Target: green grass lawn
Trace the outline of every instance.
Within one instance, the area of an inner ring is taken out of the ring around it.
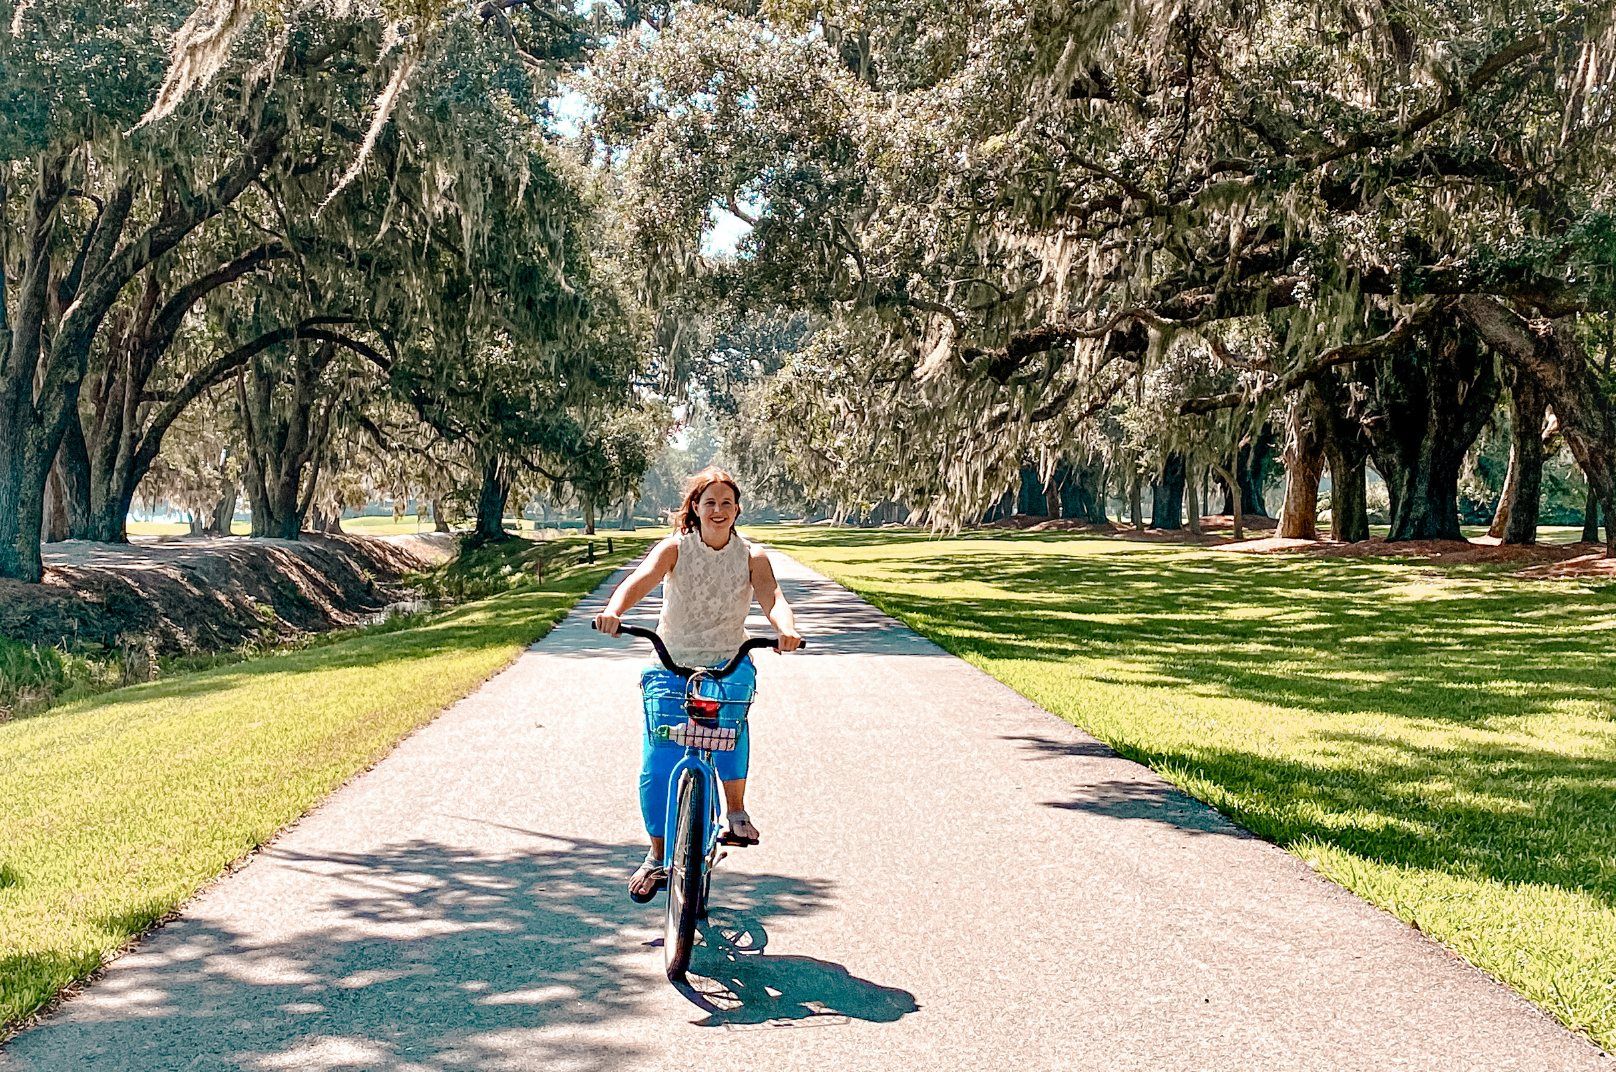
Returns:
[[[1537,529],[1538,543],[1547,545],[1576,543],[1581,539],[1582,526],[1548,525],[1540,524]],[[1487,535],[1489,525],[1462,525],[1460,529],[1467,539],[1473,540]],[[1389,525],[1372,525],[1369,530],[1373,536],[1384,537],[1390,532]],[[1328,532],[1327,524],[1323,531]]]
[[[130,520],[125,524],[129,536],[183,536],[188,534],[190,530],[188,524],[178,521],[144,521]],[[233,535],[250,535],[250,523],[246,521],[235,521],[232,528]]]
[[[1493,567],[1240,554],[1057,534],[1000,534],[937,540],[918,532],[758,529],[759,537],[828,574],[1036,702],[1150,766],[1254,832],[1287,848],[1321,873],[1418,927],[1605,1047],[1616,1047],[1616,584],[1526,581]]]
[[[614,567],[649,541],[626,538],[595,566],[576,566],[581,540],[496,545],[460,568],[501,594],[423,620],[385,626],[300,650],[126,689],[0,725],[0,1029],[33,1011],[65,985],[94,971],[103,960],[348,779],[380,759],[404,736],[506,665]],[[542,582],[529,579],[541,560],[550,563]]]

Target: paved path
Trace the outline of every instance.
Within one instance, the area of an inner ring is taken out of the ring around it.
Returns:
[[[121,961],[83,995],[0,1053],[4,1072],[43,1070],[737,1070],[1374,1070],[1616,1070],[1616,1063],[1413,932],[1253,838],[820,577],[782,559],[779,569],[814,646],[800,657],[761,656],[752,806],[765,840],[722,865],[696,994],[680,994],[661,978],[660,905],[632,906],[620,889],[643,848],[635,801],[638,647],[596,636],[585,625],[601,593],[496,680],[427,727]]]

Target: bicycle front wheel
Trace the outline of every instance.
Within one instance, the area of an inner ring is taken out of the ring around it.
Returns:
[[[706,812],[705,787],[703,781],[694,771],[686,770],[682,776],[678,790],[674,830],[674,846],[668,880],[668,891],[664,941],[666,973],[669,980],[676,983],[684,980],[692,956],[698,915],[702,907],[705,864],[703,829]]]

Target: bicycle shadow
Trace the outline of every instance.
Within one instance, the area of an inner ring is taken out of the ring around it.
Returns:
[[[767,955],[768,933],[755,913],[714,906],[711,917],[698,927],[702,941],[695,950],[689,980],[677,989],[708,1016],[693,1022],[695,1026],[725,1028],[827,1026],[855,1020],[889,1024],[920,1009],[913,993],[854,976],[841,964],[803,955]]]

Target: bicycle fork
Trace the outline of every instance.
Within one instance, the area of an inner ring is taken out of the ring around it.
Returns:
[[[722,797],[722,785],[710,760],[704,761],[695,750],[688,750],[674,767],[668,781],[663,860],[663,868],[672,869],[675,839],[672,835],[678,819],[678,791],[684,772],[689,769],[704,780],[706,803],[702,832],[703,855],[710,867],[717,862],[714,852],[718,838],[719,810]]]

